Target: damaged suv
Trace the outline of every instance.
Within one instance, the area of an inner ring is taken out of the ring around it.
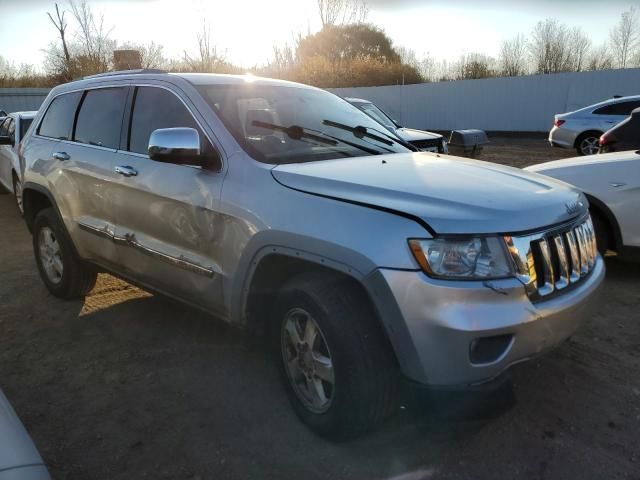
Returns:
[[[434,153],[416,152],[348,102],[326,91],[298,84],[255,77],[134,71],[88,77],[51,90],[20,151],[25,163],[23,205],[41,278],[51,293],[62,298],[83,297],[94,287],[97,271],[105,271],[203,309],[220,318],[267,335],[279,359],[285,387],[298,416],[316,432],[332,438],[353,436],[369,430],[395,410],[399,381],[458,390],[498,379],[511,365],[547,351],[567,339],[586,317],[584,309],[604,278],[604,263],[597,250],[586,198],[565,183],[517,169]]]

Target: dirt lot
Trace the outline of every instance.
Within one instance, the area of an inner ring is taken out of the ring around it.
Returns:
[[[348,444],[332,444],[317,438],[297,421],[278,382],[277,373],[259,341],[166,298],[153,296],[104,274],[86,302],[64,302],[49,295],[37,276],[29,235],[8,194],[0,197],[0,384],[31,433],[55,479],[121,479],[144,478],[212,479],[225,478],[320,479],[324,478],[417,480],[425,478],[446,479],[567,479],[640,478],[640,267],[608,258],[602,306],[591,313],[585,324],[571,340],[545,358],[513,368],[515,404],[495,418],[452,418],[403,412],[380,432]],[[484,158],[504,162],[513,157],[519,166],[572,154],[550,149],[542,139],[494,139]]]

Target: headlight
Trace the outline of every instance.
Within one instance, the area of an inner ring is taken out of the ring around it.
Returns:
[[[413,239],[409,240],[411,251],[424,272],[433,277],[452,279],[491,279],[508,277],[513,275],[510,263],[502,239],[495,237],[482,237],[468,238],[440,238],[424,240]]]

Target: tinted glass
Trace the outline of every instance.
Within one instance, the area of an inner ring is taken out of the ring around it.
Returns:
[[[186,127],[196,129],[200,135],[202,153],[211,148],[191,114],[178,97],[169,91],[161,88],[147,87],[137,87],[131,121],[129,150],[136,153],[147,154],[148,150],[149,137],[154,130],[163,128]]]
[[[640,107],[640,100],[637,101],[621,102],[610,105],[605,106],[598,109],[593,112],[594,114],[603,115],[623,115],[625,116],[630,115],[631,111],[636,108]]]
[[[24,137],[26,133],[33,121],[33,119],[21,119],[20,128],[20,136],[21,140]]]
[[[390,130],[394,132],[396,128],[391,119],[381,110],[375,105],[370,103],[363,103],[359,104],[359,108],[372,118],[380,123]]]
[[[0,119],[0,136],[7,136],[7,128],[9,124],[9,119],[7,118],[3,119]]]
[[[75,131],[74,140],[81,143],[111,148],[118,148],[119,144],[121,127],[127,92],[126,88],[105,88],[87,91],[79,112]]]
[[[360,110],[341,98],[328,92],[316,89],[284,86],[258,85],[249,82],[241,85],[211,85],[198,87],[203,96],[241,146],[255,159],[268,163],[290,163],[362,156],[375,154],[408,152],[409,150],[392,140],[387,141],[389,133],[384,127]],[[363,126],[367,135],[359,134]],[[358,126],[356,133],[350,130]],[[378,139],[372,138],[373,133]]]
[[[8,122],[7,130],[7,134],[11,139],[14,144],[15,142],[15,123],[14,119],[10,118]]]
[[[75,92],[61,95],[55,98],[50,105],[39,127],[38,133],[43,136],[68,140],[70,137],[77,105],[82,93],[80,92]]]

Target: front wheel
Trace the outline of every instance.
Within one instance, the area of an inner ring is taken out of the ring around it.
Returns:
[[[58,297],[68,299],[83,297],[92,290],[96,282],[97,276],[96,270],[81,260],[76,253],[64,225],[59,219],[53,208],[46,208],[36,215],[33,228],[33,247],[37,265],[42,279],[50,293]]]
[[[23,199],[23,192],[22,183],[15,174],[13,176],[13,187],[15,202],[21,216],[25,215],[24,214]]]
[[[303,422],[319,435],[334,439],[352,438],[372,429],[394,410],[397,382],[397,370],[394,357],[389,344],[367,300],[359,289],[348,281],[329,274],[309,273],[295,277],[284,286],[276,303],[274,315],[278,333],[277,345],[286,390],[296,413]]]

